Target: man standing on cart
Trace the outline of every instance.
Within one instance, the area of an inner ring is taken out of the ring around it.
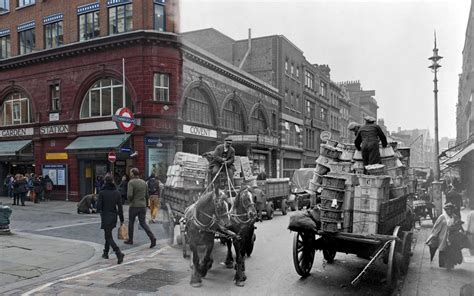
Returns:
[[[234,180],[233,176],[235,171],[234,163],[235,155],[235,151],[232,145],[232,138],[226,138],[223,144],[218,145],[213,152],[213,157],[211,161],[209,167],[210,171],[209,184],[213,181],[216,175],[221,168],[220,174],[226,178],[228,173],[229,181],[233,186]],[[215,186],[217,195],[218,193],[219,186]],[[219,176],[214,182],[219,184]]]
[[[366,122],[359,130],[355,140],[355,145],[358,151],[362,151],[362,155],[363,161],[364,166],[381,163],[381,159],[379,149],[379,141],[381,141],[384,148],[388,145],[386,137],[383,132],[381,128],[374,122],[376,121],[372,116],[367,116],[364,118]]]

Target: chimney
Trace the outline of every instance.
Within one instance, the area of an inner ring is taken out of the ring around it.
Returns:
[[[239,69],[241,69],[245,62],[247,58],[250,53],[251,49],[251,28],[249,28],[248,31],[248,48],[240,64],[239,65]]]

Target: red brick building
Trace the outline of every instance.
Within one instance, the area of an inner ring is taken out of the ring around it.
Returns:
[[[166,175],[167,162],[174,156],[177,124],[176,120],[180,88],[182,60],[177,35],[178,1],[168,0],[76,0],[29,0],[13,1],[0,1],[0,180],[8,173],[24,173],[49,174],[55,184],[55,196],[64,198],[66,189],[70,199],[77,200],[85,194],[93,192],[95,177],[113,170],[117,180],[131,167],[136,165],[146,177],[152,172],[162,176]],[[131,133],[125,134],[118,129],[111,116],[121,107],[129,107],[140,123]],[[116,152],[117,160],[113,166],[106,159],[109,152]]]

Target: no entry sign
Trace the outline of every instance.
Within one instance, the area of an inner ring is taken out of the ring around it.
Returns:
[[[136,124],[136,119],[135,121],[134,116],[130,109],[123,107],[125,108],[120,108],[116,111],[115,115],[112,116],[112,120],[116,123],[118,128],[124,132],[127,133],[132,132]]]
[[[109,152],[108,154],[108,158],[109,162],[114,163],[116,160],[116,154],[113,152]]]

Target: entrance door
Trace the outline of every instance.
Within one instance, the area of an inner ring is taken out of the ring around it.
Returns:
[[[109,163],[106,161],[93,161],[81,160],[79,163],[79,175],[80,193],[81,199],[84,195],[95,193],[95,183],[97,176],[105,176],[108,171],[110,171]]]

